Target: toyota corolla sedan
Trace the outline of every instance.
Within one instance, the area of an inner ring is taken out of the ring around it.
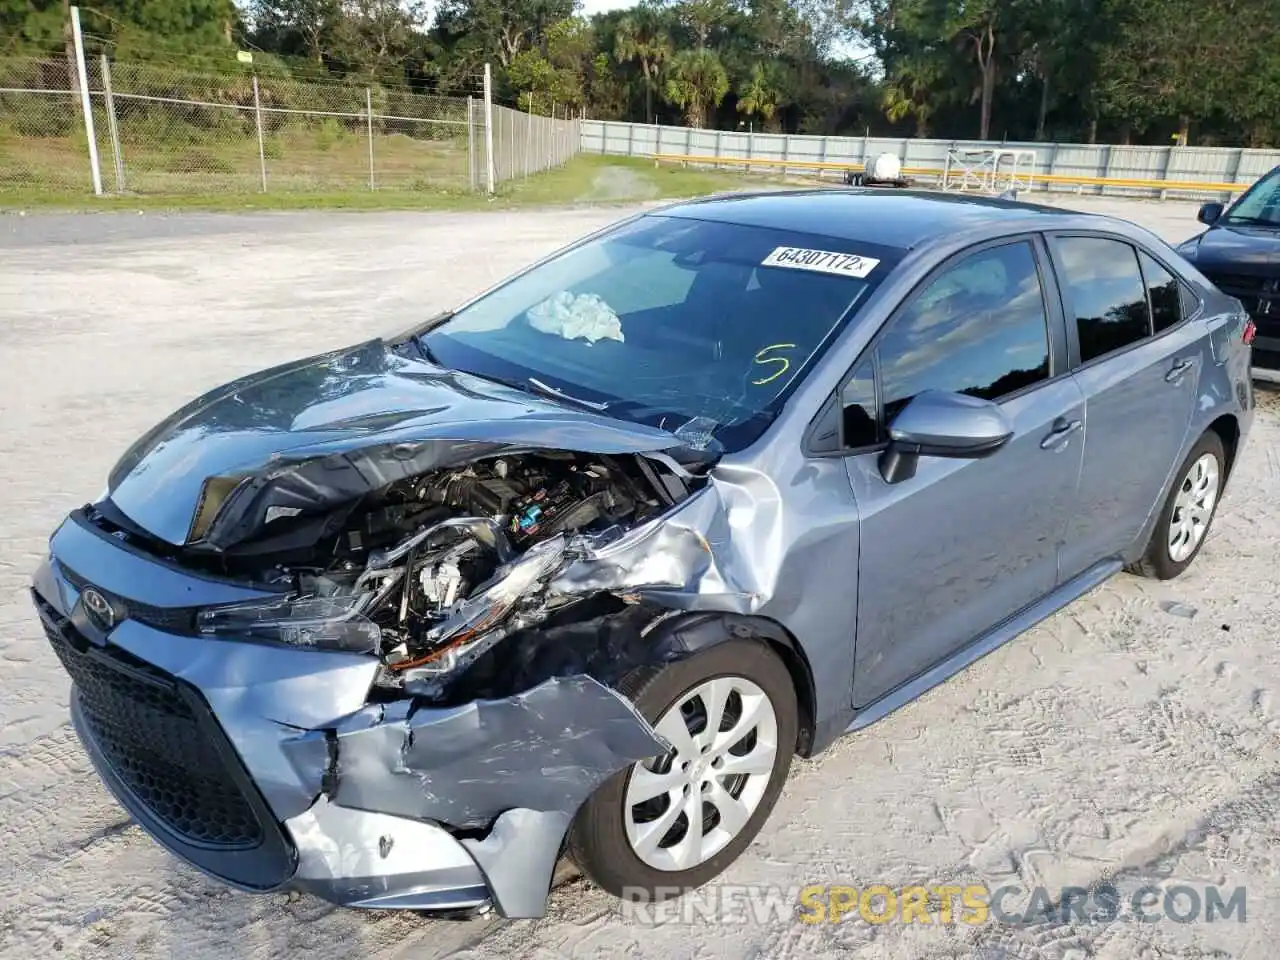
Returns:
[[[1013,202],[841,189],[731,196],[675,205],[606,228],[418,328],[247,376],[188,403],[125,450],[100,498],[65,518],[34,578],[33,599],[50,643],[72,680],[73,723],[101,778],[142,828],[181,859],[243,891],[300,889],[345,906],[540,917],[557,862],[571,858],[595,884],[621,897],[659,897],[708,882],[741,855],[771,813],[795,755],[811,756],[916,697],[1123,569],[1162,579],[1179,575],[1198,554],[1253,420],[1248,316],[1157,237],[1128,223]]]

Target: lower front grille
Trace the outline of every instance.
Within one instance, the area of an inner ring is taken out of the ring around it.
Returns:
[[[293,873],[295,853],[250,781],[232,746],[196,690],[121,652],[94,647],[37,594],[35,600],[50,644],[74,683],[81,731],[88,735],[86,744],[114,791],[140,822],[177,854],[238,885],[262,890],[280,884]]]
[[[1275,278],[1259,275],[1206,272],[1206,276],[1223,292],[1240,300],[1251,317],[1260,324],[1280,322],[1280,289],[1275,284]]]
[[[1273,371],[1280,371],[1280,352],[1262,349],[1255,347],[1252,357],[1252,367]]]

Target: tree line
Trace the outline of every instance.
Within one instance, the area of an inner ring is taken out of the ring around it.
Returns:
[[[496,98],[535,112],[584,111],[591,117],[719,128],[822,134],[910,135],[961,138],[1268,146],[1280,141],[1280,0],[642,0],[631,8],[584,18],[573,0],[441,0],[430,16],[422,0],[122,0],[97,0],[81,10],[90,51],[234,70],[236,49],[253,50],[256,66],[307,79],[346,79],[451,95],[473,95],[484,63],[492,65]],[[0,0],[0,49],[12,53],[67,44],[68,0]]]

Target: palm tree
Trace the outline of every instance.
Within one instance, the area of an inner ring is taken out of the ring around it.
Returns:
[[[717,54],[709,49],[683,50],[671,60],[665,87],[666,100],[686,111],[688,125],[699,129],[705,125],[708,108],[718,106],[728,92],[729,82],[725,69]]]
[[[936,59],[925,56],[907,60],[897,66],[884,89],[883,105],[887,119],[895,123],[910,115],[916,118],[916,137],[926,137],[928,133],[928,122],[932,112],[931,89],[938,80],[942,71]]]
[[[671,56],[671,42],[655,12],[642,5],[619,21],[615,37],[614,57],[620,62],[638,61],[644,80],[645,89],[646,123],[653,123],[652,94],[657,81],[659,67]]]
[[[780,93],[776,79],[776,72],[769,66],[756,63],[752,68],[750,79],[738,95],[737,109],[748,116],[757,116],[766,123],[774,118],[780,105]]]

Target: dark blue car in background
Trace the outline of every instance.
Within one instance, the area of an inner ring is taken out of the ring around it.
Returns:
[[[1221,290],[1241,301],[1256,325],[1253,361],[1255,378],[1280,382],[1280,165],[1258,181],[1229,207],[1219,203],[1206,203],[1201,208],[1197,218],[1210,228],[1182,244],[1176,249]]]

